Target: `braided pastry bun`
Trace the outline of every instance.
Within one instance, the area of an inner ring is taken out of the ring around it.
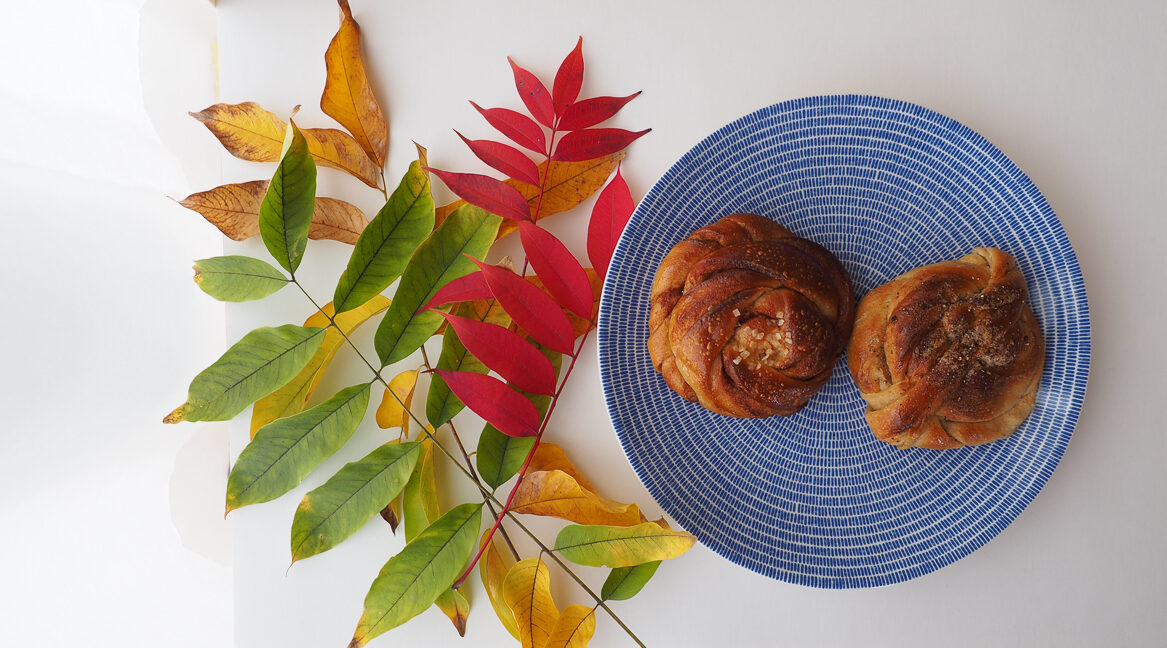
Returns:
[[[649,351],[655,368],[674,391],[716,413],[737,417],[764,417],[796,413],[824,385],[845,346],[853,324],[855,299],[850,281],[838,260],[820,245],[798,237],[768,218],[751,214],[733,214],[695,232],[672,248],[657,270],[651,294]]]
[[[877,438],[902,448],[915,447],[942,449],[987,443],[1009,436],[1032,411],[1043,362],[1044,349],[1040,328],[1028,303],[1025,281],[1010,255],[994,248],[977,248],[960,259],[916,268],[875,289],[860,302],[848,356],[850,371],[868,405],[864,416]]]

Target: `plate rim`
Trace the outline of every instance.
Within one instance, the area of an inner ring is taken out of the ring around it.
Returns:
[[[609,288],[609,279],[618,261],[628,254],[625,235],[637,218],[643,218],[644,204],[652,204],[668,178],[680,173],[684,163],[715,140],[765,116],[785,113],[800,108],[853,106],[895,109],[907,115],[928,117],[935,123],[960,134],[992,158],[1000,161],[1006,176],[1018,180],[1020,193],[1033,202],[1041,213],[1051,218],[1057,249],[1069,251],[1063,266],[1080,296],[1081,330],[1075,349],[1082,362],[1080,398],[1071,398],[1065,418],[1065,430],[1048,449],[1050,458],[1037,470],[1036,487],[1024,491],[985,527],[1000,527],[983,538],[979,536],[953,550],[892,573],[833,578],[784,571],[772,565],[763,570],[698,538],[714,554],[752,572],[783,582],[820,589],[843,589],[885,587],[908,581],[937,571],[967,557],[998,536],[1016,520],[1041,493],[1059,465],[1075,433],[1088,390],[1093,362],[1093,323],[1086,286],[1078,255],[1060,219],[1041,190],[1020,165],[979,132],[949,116],[919,104],[900,99],[861,93],[838,93],[799,97],[776,102],[749,112],[721,126],[694,143],[658,177],[638,203],[615,247],[603,288],[598,312],[596,355],[605,408],[622,451],[638,479],[664,513],[675,521],[674,517],[661,502],[657,489],[647,477],[644,468],[632,454],[616,421],[610,353],[606,353],[614,299]],[[1047,354],[1052,346],[1047,339]]]

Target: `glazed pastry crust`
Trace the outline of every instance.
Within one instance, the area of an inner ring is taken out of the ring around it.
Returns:
[[[1041,331],[1027,300],[1026,284],[1011,255],[999,249],[982,247],[959,259],[925,266],[905,273],[866,295],[859,305],[848,355],[849,371],[867,404],[865,417],[876,437],[901,448],[916,447],[943,449],[988,443],[1009,436],[1032,411],[1045,355]]]
[[[676,245],[662,262],[654,280],[651,299],[649,348],[654,366],[674,391],[712,411],[734,417],[763,417],[796,413],[826,382],[849,337],[854,318],[854,295],[849,278],[836,258],[822,246],[798,237],[771,220],[754,214],[733,214],[698,230]]]

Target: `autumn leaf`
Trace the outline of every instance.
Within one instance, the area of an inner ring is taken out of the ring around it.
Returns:
[[[553,126],[555,111],[551,96],[540,80],[532,73],[519,66],[514,60],[508,57],[508,61],[513,71],[516,88],[522,101],[533,116],[541,123],[549,128]]]
[[[601,188],[627,153],[620,151],[600,158],[578,162],[553,161],[539,165],[539,177],[544,190],[541,203],[538,187],[513,179],[504,181],[519,191],[530,207],[537,220],[574,208]],[[438,208],[436,212],[436,222],[440,224],[448,215],[466,203],[460,200]],[[499,227],[497,238],[501,238],[517,230],[517,222],[504,220]]]
[[[408,409],[411,404],[418,376],[418,369],[401,372],[390,380],[384,393],[382,401],[376,413],[377,425],[383,429],[395,427],[401,427],[403,437],[408,437],[411,418]]]
[[[519,632],[523,648],[546,648],[551,632],[557,624],[560,616],[551,594],[549,569],[540,557],[519,560],[509,571],[503,583],[504,600],[513,612]]]
[[[625,105],[642,93],[638,92],[622,97],[604,96],[591,98],[578,101],[565,109],[559,123],[559,129],[568,131],[586,128],[596,125],[612,117]]]
[[[486,175],[465,173],[453,173],[434,168],[426,167],[425,170],[437,176],[455,193],[467,202],[506,219],[523,221],[531,219],[531,207],[519,191],[505,183]]]
[[[437,311],[451,326],[465,347],[488,368],[496,372],[515,387],[523,391],[552,396],[556,385],[556,375],[549,360],[530,342],[522,336],[506,327]]]
[[[523,222],[519,224],[522,246],[532,267],[546,289],[563,307],[581,317],[586,318],[590,316],[592,309],[592,289],[587,275],[584,269],[575,257],[560,240],[546,230],[533,223]]]
[[[471,100],[471,105],[485,118],[490,125],[517,144],[540,154],[546,154],[546,137],[544,132],[537,123],[521,113],[509,109],[499,108],[484,109]]]
[[[280,160],[287,125],[282,119],[253,101],[237,104],[215,104],[201,111],[188,113],[205,125],[216,137],[228,152],[241,159],[258,162],[274,162]],[[317,163],[346,172],[374,188],[378,187],[379,169],[351,136],[336,129],[302,129],[310,152]]]
[[[537,186],[539,182],[539,173],[536,164],[525,154],[509,145],[489,140],[470,140],[455,129],[455,132],[479,159],[488,165],[509,177],[514,178],[532,186]]]
[[[520,638],[514,613],[504,600],[503,583],[509,570],[509,566],[506,560],[498,550],[493,538],[488,539],[484,533],[482,541],[490,543],[479,562],[479,571],[483,584],[496,615],[507,631],[516,639]]]
[[[688,533],[674,530],[656,522],[647,522],[632,526],[591,526],[569,525],[563,528],[556,538],[555,550],[567,559],[580,565],[593,566],[626,567],[654,561],[674,558],[684,553],[696,543],[695,537]]]
[[[434,450],[433,441],[427,438],[420,442],[421,448],[420,454],[402,494],[403,512],[405,522],[404,535],[407,543],[411,541],[427,528],[430,524],[440,516],[436,480],[433,461]]]
[[[467,407],[508,436],[531,437],[537,435],[540,421],[536,407],[520,393],[502,381],[491,376],[463,371],[447,371],[436,369],[433,372],[442,377],[451,390]]]
[[[502,433],[494,426],[487,423],[480,434],[475,456],[476,466],[482,479],[488,483],[492,488],[496,488],[514,476],[525,462],[534,444],[534,437],[513,437]],[[549,396],[530,394],[524,394],[535,407],[541,421],[545,415],[552,400]],[[539,350],[547,357],[558,375],[562,365],[562,354],[543,348]]]
[[[563,60],[556,74],[553,84],[552,99],[556,116],[560,118],[564,113],[576,100],[582,86],[584,71],[584,61],[582,53],[582,37],[580,37],[572,51]]]
[[[473,272],[462,277],[452,280],[440,289],[434,295],[419,311],[435,308],[452,303],[471,301],[494,301],[490,289],[485,280],[485,276],[480,272]]]
[[[601,279],[605,276],[617,243],[622,233],[634,211],[634,204],[628,187],[618,168],[615,177],[604,189],[596,200],[589,223],[587,242],[588,257]]]
[[[329,327],[329,319],[334,313],[332,303],[327,304],[305,321],[305,327],[327,327],[323,342],[303,369],[282,387],[256,402],[252,410],[251,431],[252,439],[261,427],[277,419],[301,412],[316,388],[335,354],[344,343],[344,336],[349,335],[364,322],[389,307],[390,299],[378,296],[358,308],[335,317],[336,328]]]
[[[259,234],[258,212],[268,185],[266,179],[241,183],[223,185],[206,191],[194,193],[178,202],[183,206],[199,213],[225,235],[234,240],[241,241]],[[353,245],[369,222],[359,208],[347,202],[333,198],[317,196],[308,237],[315,240],[329,239]]]
[[[582,488],[592,491],[596,491],[596,489],[573,464],[568,458],[561,446],[544,440],[536,450],[529,466],[529,471],[562,471],[576,481]]]
[[[371,88],[360,52],[361,38],[360,27],[354,19],[347,0],[339,0],[341,15],[341,24],[338,31],[328,46],[325,55],[327,77],[320,104],[324,113],[332,117],[349,131],[376,165],[383,168],[388,148],[388,125],[383,112]]]
[[[559,470],[529,472],[518,485],[511,508],[516,513],[556,517],[581,524],[592,525],[630,526],[646,521],[635,504],[622,504],[605,498],[583,487],[567,473]]]
[[[628,131],[623,129],[603,128],[573,130],[568,133],[559,141],[551,158],[556,161],[577,161],[588,160],[621,151],[638,138],[651,131],[651,129],[635,132]]]
[[[586,606],[575,604],[567,607],[561,614],[546,644],[547,648],[585,648],[595,632],[595,623],[594,610]]]
[[[473,263],[481,270],[492,293],[517,325],[539,343],[557,352],[568,354],[573,353],[573,336],[570,323],[563,311],[548,294],[511,271],[484,263],[472,258]]]
[[[442,592],[435,601],[435,605],[450,619],[459,635],[464,637],[470,608],[469,600],[458,590],[449,589]]]
[[[390,525],[391,533],[395,533],[400,523],[401,516],[399,512],[400,504],[397,498],[394,498],[381,510],[380,515],[385,522]]]
[[[426,415],[431,424],[439,426],[449,421],[463,409],[464,405],[450,390],[438,374],[432,374],[426,401]],[[484,374],[488,372],[487,367],[470,353],[458,338],[457,333],[450,327],[443,334],[442,350],[435,367],[442,370],[463,371],[470,371]],[[501,326],[509,326],[510,319],[500,305],[492,298],[482,302],[474,302],[459,305],[456,311],[458,315]],[[489,296],[489,290],[483,281],[483,287]],[[483,304],[483,308],[475,308],[479,303]],[[467,277],[482,274],[474,273]]]

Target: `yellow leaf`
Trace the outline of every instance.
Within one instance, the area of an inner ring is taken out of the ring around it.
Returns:
[[[191,112],[190,115],[201,122],[216,136],[227,151],[241,159],[259,162],[275,162],[280,160],[287,129],[286,123],[277,116],[253,101],[237,104],[215,104],[199,112]],[[351,136],[336,129],[302,129],[309,151],[317,163],[346,172],[373,187],[378,187],[379,171],[360,146]]]
[[[341,26],[326,50],[325,57],[327,78],[320,105],[324,113],[332,117],[349,131],[375,164],[380,167],[384,167],[388,146],[388,127],[384,114],[375,97],[367,77],[360,51],[360,27],[353,18],[347,0],[339,0],[341,15]]]
[[[408,437],[410,422],[409,409],[418,375],[418,369],[403,371],[389,381],[389,388],[385,392],[383,399],[376,413],[377,424],[382,428],[398,427],[402,428],[402,436]]]
[[[199,213],[232,240],[243,240],[259,234],[258,212],[267,188],[267,181],[258,180],[244,183],[223,185],[207,191],[195,193],[178,202],[183,206]],[[313,239],[329,239],[353,245],[369,221],[355,205],[333,198],[317,197],[313,217],[308,236]]]
[[[558,470],[562,471],[574,479],[582,487],[589,490],[596,491],[594,487],[578,470],[567,457],[562,447],[550,442],[541,442],[536,450],[528,468],[529,472]]]
[[[581,605],[570,605],[562,613],[557,624],[551,634],[546,648],[585,648],[595,632],[594,609]]]
[[[260,427],[274,420],[300,412],[315,389],[331,360],[344,341],[344,337],[333,327],[326,331],[324,341],[306,367],[286,385],[258,401],[253,408],[251,427],[252,439]],[[390,303],[388,298],[378,295],[360,307],[346,312],[336,317],[337,326],[347,335],[373,316],[387,309]],[[328,316],[318,311],[306,320],[305,326],[328,326]],[[329,317],[333,314],[333,306],[330,302],[322,308]]]
[[[490,543],[479,562],[479,570],[481,578],[492,606],[498,618],[510,634],[516,639],[520,639],[515,616],[511,609],[506,603],[503,596],[503,582],[509,570],[509,561],[498,551],[495,541],[492,537]],[[486,541],[485,532],[481,540]]]
[[[509,178],[506,183],[518,190],[528,202],[533,212],[538,209],[538,219],[576,207],[602,187],[619,163],[627,155],[623,150],[600,158],[575,162],[553,161],[539,165],[540,178],[546,181],[541,205],[538,196],[538,188]],[[465,203],[460,200],[436,209],[436,224],[440,224],[444,218]],[[504,219],[495,238],[500,238],[517,230],[517,223]]]
[[[451,621],[460,636],[465,637],[466,626],[470,603],[460,591],[447,589],[436,599],[435,604]]]
[[[530,472],[517,488],[511,508],[515,513],[558,517],[562,519],[586,525],[630,526],[646,521],[635,504],[622,504],[602,497],[590,490],[585,489],[568,474],[560,470]]]
[[[551,630],[556,626],[560,615],[554,603],[550,590],[550,577],[548,567],[540,557],[521,560],[511,568],[503,582],[504,599],[514,614],[523,648],[543,648],[547,646]]]

